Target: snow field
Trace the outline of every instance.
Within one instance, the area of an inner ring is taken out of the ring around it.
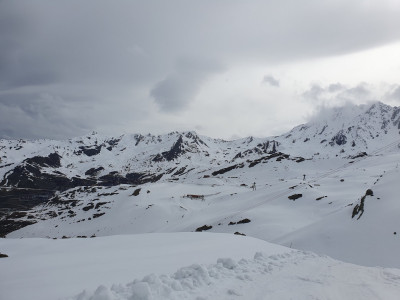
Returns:
[[[62,219],[65,214],[21,229],[8,235],[8,237],[40,237],[85,236],[161,232],[191,232],[204,225],[212,226],[210,232],[232,233],[237,232],[287,246],[329,255],[337,259],[369,266],[400,267],[396,252],[399,247],[400,228],[396,212],[399,205],[396,196],[396,187],[399,180],[399,153],[390,153],[384,156],[372,156],[343,167],[343,160],[336,159],[317,161],[307,161],[296,163],[291,161],[271,162],[257,165],[251,169],[251,173],[243,169],[236,169],[215,178],[198,179],[198,176],[189,176],[183,183],[162,183],[148,184],[137,187],[123,186],[99,189],[98,194],[119,192],[110,196],[99,196],[83,193],[77,194],[76,199],[81,199],[83,205],[74,207],[75,217]],[[358,220],[350,218],[354,207],[365,193],[367,189],[373,189],[375,196],[366,198],[364,215]],[[82,211],[83,207],[95,198],[100,198],[100,202],[109,202],[100,209],[106,214],[89,220],[98,210]],[[205,201],[182,198],[188,194],[205,194]],[[237,222],[246,218],[250,219],[251,223],[230,225],[229,222]],[[302,197],[294,201],[287,199],[292,194],[302,194]],[[253,181],[257,181],[257,190],[253,192],[249,187]],[[138,196],[131,196],[136,188],[142,188]],[[303,173],[307,174],[305,182],[301,179]]]
[[[0,248],[10,256],[0,261],[0,299],[15,300],[31,299],[33,294],[38,299],[110,300],[135,299],[151,300],[172,299],[324,299],[342,300],[352,299],[397,299],[400,292],[400,269],[369,268],[341,262],[328,257],[282,247],[249,237],[210,233],[158,233],[151,234],[110,236],[90,239],[68,239],[62,240],[40,239],[0,239]]]

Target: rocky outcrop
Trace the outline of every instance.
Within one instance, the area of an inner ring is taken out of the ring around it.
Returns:
[[[163,152],[160,154],[156,155],[153,159],[154,162],[160,162],[165,160],[167,161],[171,161],[177,158],[184,153],[183,149],[184,151],[183,139],[181,135],[171,148],[170,150]]]

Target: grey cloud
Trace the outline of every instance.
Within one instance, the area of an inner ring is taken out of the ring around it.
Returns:
[[[76,106],[73,102],[55,95],[49,94],[4,94],[0,96],[0,138],[63,138],[67,136],[74,136],[86,133],[91,128],[86,125],[87,120],[91,119],[81,105]]]
[[[366,83],[361,83],[356,86],[348,89],[342,92],[342,95],[346,96],[347,95],[351,97],[356,97],[363,98],[368,97],[371,93],[369,89],[368,88]]]
[[[322,104],[327,103],[333,100],[339,101],[345,103],[355,101],[370,101],[371,93],[370,86],[366,83],[362,82],[355,86],[350,86],[350,87],[340,83],[330,84],[325,87],[323,87],[318,84],[312,84],[309,90],[302,93],[303,98],[314,103]]]
[[[391,90],[386,93],[385,98],[385,99],[394,100],[400,102],[400,85],[395,85],[395,86],[391,88]]]
[[[187,106],[209,77],[221,71],[221,61],[226,68],[247,63],[264,64],[288,63],[304,59],[331,56],[367,49],[400,40],[400,7],[391,5],[391,1],[382,0],[375,6],[372,1],[365,5],[345,0],[325,1],[312,0],[305,3],[295,0],[271,1],[258,0],[252,1],[229,0],[213,1],[148,0],[142,1],[71,0],[67,1],[41,0],[1,0],[0,8],[0,98],[7,97],[16,101],[21,98],[25,105],[10,106],[2,103],[1,115],[10,122],[1,121],[0,132],[13,132],[13,137],[24,136],[30,131],[30,136],[42,137],[80,134],[83,129],[97,126],[106,109],[92,109],[93,117],[78,119],[83,106],[77,104],[81,99],[89,107],[114,106],[117,100],[121,113],[133,107],[142,107],[154,100],[162,111],[176,111]],[[48,115],[55,115],[59,122],[74,123],[73,130],[66,126],[47,126]],[[111,128],[122,119],[122,113],[116,116],[107,116]],[[63,100],[42,100],[40,94],[55,95]],[[49,103],[66,105],[63,110]],[[318,90],[314,91],[309,95],[318,98]],[[15,113],[14,118],[6,117],[6,109],[8,114]],[[182,62],[180,57],[193,58]],[[132,120],[127,114],[125,121]]]
[[[321,95],[325,93],[327,91],[318,84],[312,84],[309,90],[306,91],[302,93],[302,96],[306,99],[313,101],[320,100]]]
[[[330,84],[327,88],[327,89],[329,92],[334,93],[345,89],[346,88],[343,84],[339,83],[333,83],[335,84]]]
[[[150,94],[163,112],[173,112],[182,110],[193,100],[200,88],[204,80],[209,76],[223,70],[224,69],[222,64],[211,60],[199,59],[189,59],[187,58],[178,60],[174,72],[159,82],[151,89]]]
[[[280,85],[280,84],[279,80],[274,77],[271,75],[267,75],[263,78],[262,82],[268,84],[272,86],[279,87]]]

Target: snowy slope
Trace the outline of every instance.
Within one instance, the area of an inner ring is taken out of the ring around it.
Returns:
[[[112,161],[112,151],[121,148],[131,152],[132,156],[114,160],[119,169],[137,153],[148,158],[136,162],[135,166],[151,169],[165,174],[159,181],[139,184],[125,184],[80,186],[58,193],[57,197],[28,211],[8,215],[6,221],[33,222],[37,223],[9,233],[7,237],[49,237],[54,238],[84,236],[105,236],[119,234],[163,232],[188,232],[203,229],[215,232],[244,234],[284,245],[330,255],[335,258],[370,266],[400,267],[396,254],[399,246],[400,224],[395,213],[398,209],[395,183],[400,179],[398,171],[399,151],[397,136],[397,109],[379,103],[369,107],[356,107],[334,110],[334,115],[321,121],[314,120],[305,129],[293,128],[292,133],[304,138],[307,131],[319,132],[328,124],[322,135],[327,138],[355,120],[376,135],[369,141],[369,148],[357,148],[355,153],[368,152],[361,155],[349,155],[347,148],[337,149],[338,145],[323,145],[309,133],[310,140],[299,144],[304,148],[292,146],[298,142],[284,145],[287,136],[276,137],[278,147],[282,147],[293,154],[256,152],[260,140],[251,138],[230,142],[201,137],[191,132],[184,134],[174,133],[161,137],[135,135],[120,137],[112,150],[102,149],[83,164],[102,159],[107,154]],[[368,189],[374,190],[374,196],[366,197],[363,215],[358,214],[352,218],[353,212]],[[94,134],[90,137],[76,139],[78,144],[96,141],[98,145],[110,140]],[[316,141],[321,145],[304,155],[305,159],[291,152],[302,151]],[[180,137],[182,141],[177,152],[168,152]],[[379,138],[375,132],[384,125],[388,133],[382,132]],[[83,154],[62,155],[66,157],[72,161]],[[201,195],[205,200],[191,199],[186,195]],[[257,182],[257,191],[252,191],[250,187],[253,182]],[[302,196],[294,201],[287,198],[297,194]],[[166,157],[171,154],[179,155],[170,161]],[[160,154],[163,158],[155,163],[154,158]],[[201,156],[205,150],[209,156]],[[168,174],[166,170],[176,168]],[[131,138],[136,141],[133,147]],[[241,155],[236,154],[242,148]],[[339,124],[344,119],[347,123]],[[328,146],[333,149],[325,151]]]
[[[340,158],[325,159],[321,161],[307,160],[300,163],[290,160],[270,160],[252,167],[246,166],[215,177],[205,178],[189,177],[183,182],[150,183],[138,186],[122,185],[111,187],[97,187],[69,190],[61,194],[58,202],[45,204],[28,213],[24,219],[37,218],[39,222],[11,233],[6,237],[49,237],[54,238],[84,236],[107,236],[116,234],[195,231],[205,225],[210,226],[210,232],[240,233],[300,249],[306,249],[347,261],[372,266],[400,267],[397,255],[400,240],[398,235],[400,223],[397,217],[398,203],[395,191],[399,176],[398,162],[400,158],[396,145],[374,156],[364,156],[344,163]],[[375,196],[366,198],[362,216],[357,215],[352,219],[353,210],[368,189],[372,189]],[[204,195],[204,201],[185,197],[190,194]],[[257,190],[253,191],[249,187],[253,181],[257,181]],[[301,193],[300,197],[294,201],[287,197]],[[306,180],[302,181],[303,173],[307,174]]]
[[[399,165],[400,157],[399,144],[400,109],[377,103],[370,106],[355,106],[333,109],[281,136],[266,138],[247,138],[234,141],[226,141],[200,136],[193,132],[175,132],[162,136],[125,135],[115,138],[102,136],[96,133],[66,141],[41,140],[37,141],[0,141],[0,175],[1,181],[0,220],[1,230],[7,234],[7,239],[0,239],[0,252],[11,256],[0,260],[0,299],[27,299],[26,295],[41,295],[40,299],[67,297],[78,299],[272,299],[397,299],[399,294],[399,271],[395,269],[367,268],[340,262],[321,255],[328,255],[336,259],[371,267],[399,268],[400,228],[397,184],[400,180]],[[289,248],[313,251],[319,255],[296,251]],[[190,233],[195,231],[208,231],[214,234]],[[289,249],[266,243],[273,242]],[[256,185],[255,192],[251,187],[254,181]]]
[[[90,299],[94,300],[131,299],[306,299],[397,299],[400,292],[400,269],[367,268],[340,262],[326,257],[274,245],[253,238],[221,234],[193,233],[171,233],[105,237],[101,238],[56,240],[43,239],[1,240],[1,247],[9,254],[9,258],[0,261],[0,299],[17,300],[31,299],[33,294],[38,299]]]

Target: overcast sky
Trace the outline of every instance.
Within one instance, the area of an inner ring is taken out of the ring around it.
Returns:
[[[262,137],[281,134],[295,126],[305,122],[321,107],[339,105],[348,102],[359,104],[377,100],[393,105],[400,105],[400,2],[396,0],[278,0],[274,1],[226,0],[151,0],[135,1],[67,0],[0,0],[0,138],[53,138],[60,139],[83,135],[93,131],[109,135],[119,135],[123,133],[161,134],[176,130],[196,130],[199,134],[228,139],[252,135]]]

